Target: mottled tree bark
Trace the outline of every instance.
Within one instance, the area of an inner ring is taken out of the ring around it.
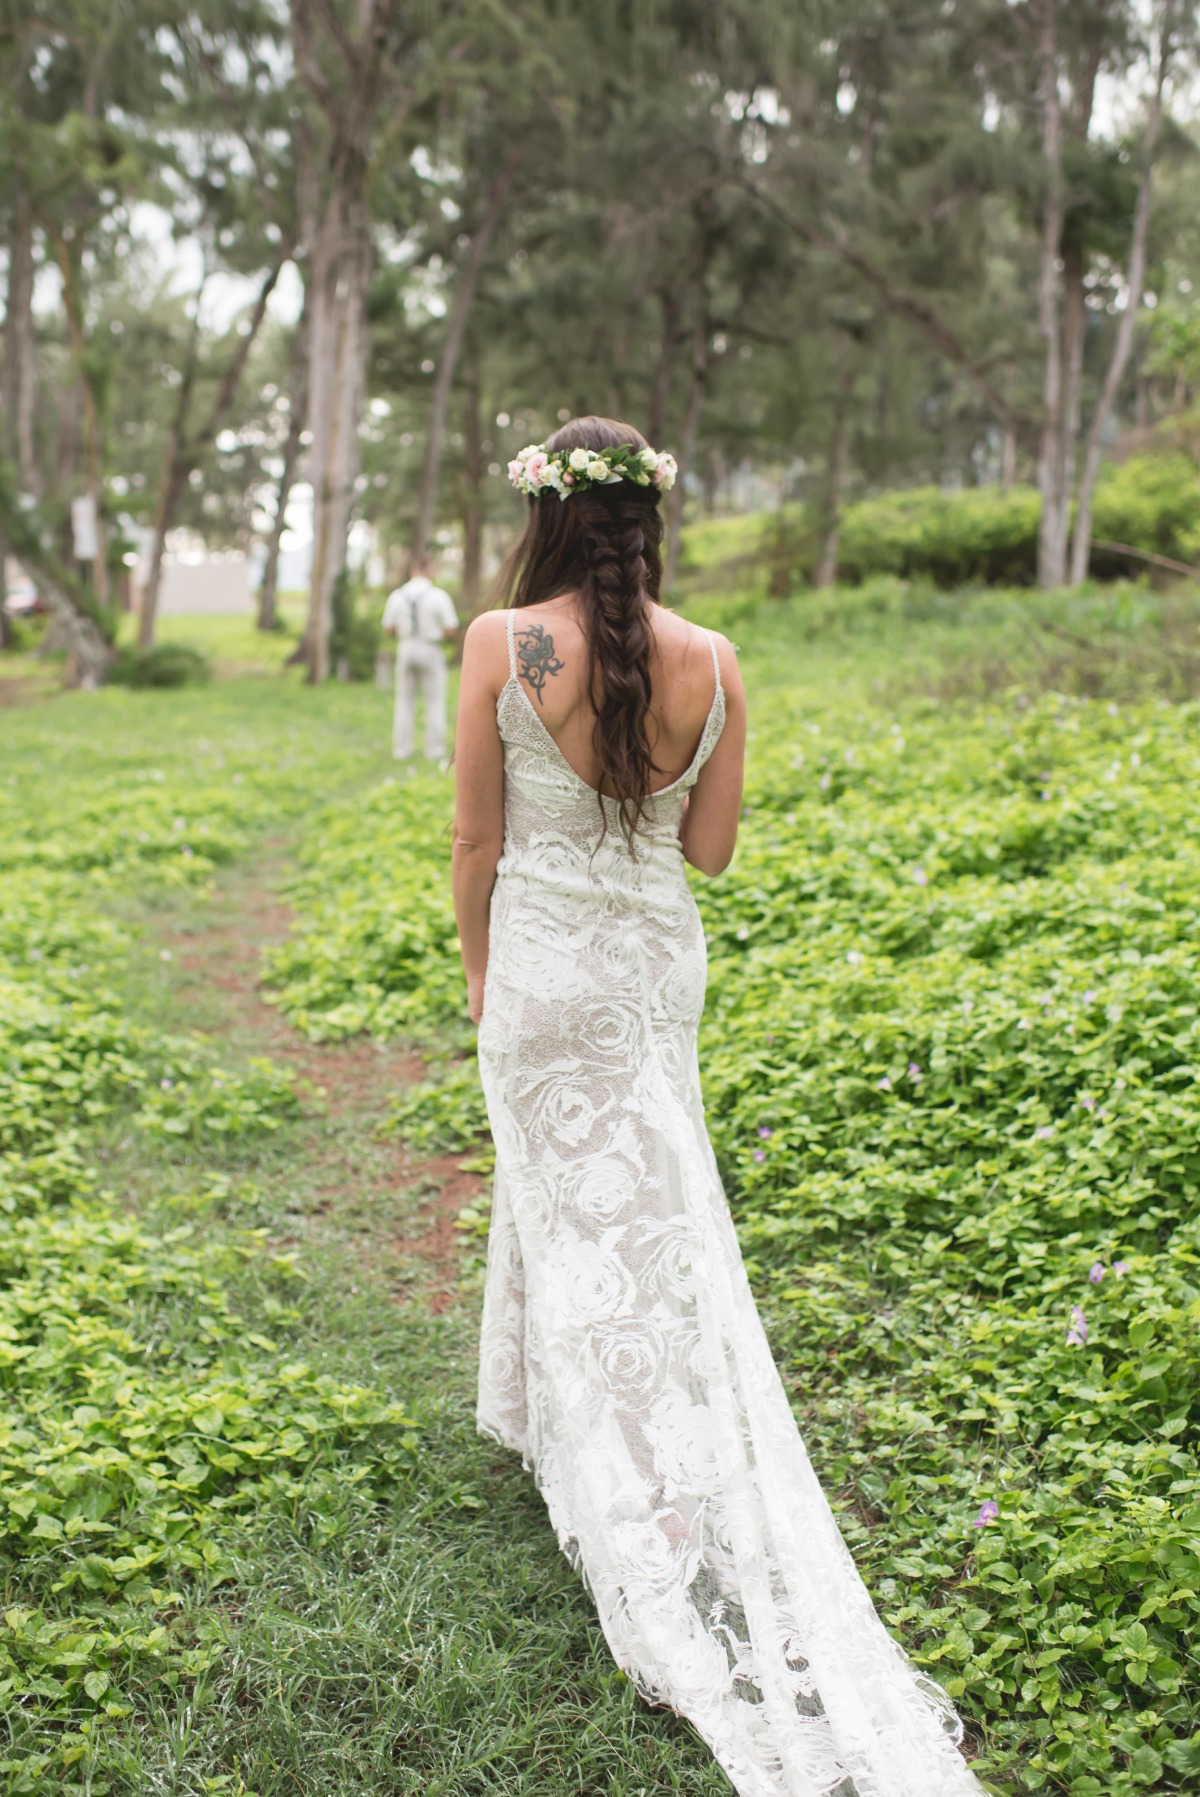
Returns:
[[[1069,495],[1064,489],[1066,413],[1058,267],[1064,222],[1064,197],[1062,155],[1062,123],[1058,65],[1057,0],[1039,0],[1036,28],[1040,83],[1041,131],[1044,188],[1038,282],[1038,330],[1043,350],[1042,414],[1038,460],[1038,482],[1042,504],[1038,543],[1037,583],[1045,589],[1060,586],[1064,583]]]
[[[709,336],[707,279],[710,250],[706,227],[702,225],[693,284],[694,311],[692,329],[692,344],[688,398],[676,458],[679,470],[675,487],[668,496],[668,537],[663,579],[664,589],[669,593],[677,580],[685,494],[684,481],[694,462],[709,372]]]
[[[283,465],[277,488],[276,509],[269,538],[257,608],[257,628],[261,631],[272,631],[276,628],[278,575],[282,536],[285,528],[287,507],[301,452],[301,438],[306,427],[308,380],[308,317],[306,292],[305,304],[293,340],[289,381],[289,425],[283,453]]]
[[[465,381],[464,398],[463,557],[459,611],[473,618],[480,607],[482,579],[483,540],[483,493],[484,465],[482,445],[482,412],[479,368],[474,362]]]

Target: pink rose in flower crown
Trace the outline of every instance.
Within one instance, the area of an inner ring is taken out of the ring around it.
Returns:
[[[677,464],[675,459],[671,454],[664,452],[658,456],[654,470],[653,478],[656,486],[662,490],[669,490],[673,487],[677,473]]]
[[[548,464],[548,458],[545,453],[540,451],[531,457],[526,466],[526,474],[532,486],[537,487],[543,483],[544,474]]]

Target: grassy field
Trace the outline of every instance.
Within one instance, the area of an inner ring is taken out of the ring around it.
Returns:
[[[472,1433],[471,1404],[488,1155],[458,984],[445,876],[449,781],[429,772],[398,778],[386,756],[386,695],[245,677],[182,693],[78,695],[8,710],[0,806],[0,1363],[9,1413],[0,1431],[5,1617],[0,1633],[0,1792],[521,1795],[525,1797],[695,1797],[727,1788],[683,1723],[642,1707],[616,1672],[522,1472]],[[1193,1789],[1200,1767],[1195,1705],[1200,1526],[1195,1460],[1198,1182],[1196,777],[1200,751],[1191,672],[1197,602],[1126,589],[1071,598],[927,592],[893,582],[776,604],[744,574],[709,581],[694,611],[739,641],[754,713],[743,845],[730,876],[699,888],[711,956],[703,1071],[710,1122],[761,1305],[809,1444],[884,1614],[961,1703],[979,1769],[995,1792],[1131,1793]]]

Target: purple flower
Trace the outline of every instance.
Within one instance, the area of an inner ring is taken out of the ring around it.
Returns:
[[[1113,1272],[1118,1277],[1123,1277],[1129,1270],[1129,1263],[1122,1260],[1113,1262]]]
[[[1094,1097],[1089,1094],[1085,1094],[1080,1098],[1079,1103],[1088,1111],[1093,1113],[1096,1109],[1096,1101]]]
[[[763,1140],[769,1139],[772,1133],[771,1129],[765,1125],[760,1125],[757,1131],[758,1137]]]
[[[928,884],[928,874],[922,867],[918,867],[913,870],[912,876],[914,883],[921,887],[926,887]]]
[[[832,784],[831,777],[827,772],[819,778],[818,785],[820,790],[825,791],[829,790]]]
[[[1035,1139],[1042,1140],[1052,1139],[1054,1135],[1054,1127],[1051,1125],[1041,1125],[1034,1131]]]
[[[989,1499],[983,1503],[977,1516],[973,1521],[972,1527],[983,1528],[990,1522],[998,1518],[1000,1513],[998,1503],[994,1500]]]
[[[174,1082],[169,1078],[163,1078],[160,1082],[161,1089],[166,1090],[172,1089]]]
[[[918,1063],[914,1061],[909,1061],[907,1069],[907,1074],[910,1080],[915,1084],[921,1083],[923,1076],[922,1070]]]
[[[892,1090],[892,1084],[890,1078],[885,1073],[877,1083],[878,1089],[888,1091]]]
[[[753,1152],[753,1160],[757,1163],[765,1162],[766,1158],[765,1151],[758,1149]]]
[[[1098,994],[1092,989],[1088,989],[1083,995],[1082,1000],[1082,1004],[1089,1005],[1095,1002]]]
[[[1090,1282],[1094,1285],[1098,1285],[1102,1280],[1105,1274],[1105,1268],[1102,1262],[1097,1261],[1091,1268],[1088,1275]]]
[[[1086,1344],[1088,1337],[1088,1327],[1085,1314],[1082,1308],[1078,1306],[1072,1306],[1070,1314],[1070,1325],[1066,1333],[1065,1340],[1067,1346],[1082,1346]]]

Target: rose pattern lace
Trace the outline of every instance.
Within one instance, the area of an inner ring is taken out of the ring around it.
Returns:
[[[496,708],[505,757],[505,843],[494,892],[479,1058],[497,1156],[481,1344],[479,1429],[519,1453],[537,1480],[562,1547],[585,1577],[614,1657],[645,1697],[689,1718],[742,1797],[979,1797],[981,1790],[955,1744],[961,1732],[948,1698],[913,1667],[880,1623],[813,1472],[760,1325],[705,1127],[695,1043],[707,975],[703,935],[678,840],[685,799],[721,733],[726,710],[714,645],[715,697],[692,764],[679,781],[653,797],[635,857],[627,850],[616,813],[567,763],[518,680],[509,613],[510,676]]]

